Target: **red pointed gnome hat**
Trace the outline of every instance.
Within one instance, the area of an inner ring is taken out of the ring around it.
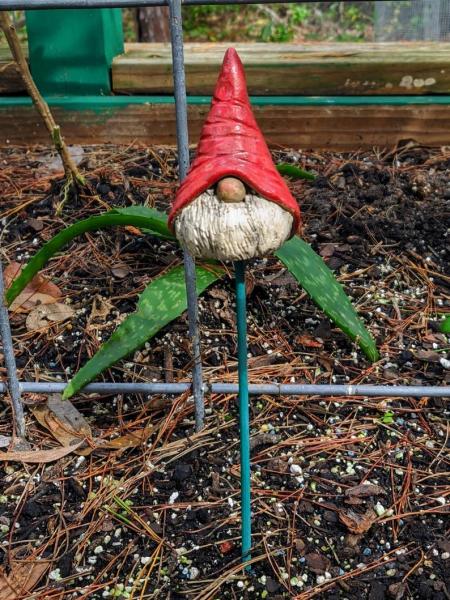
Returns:
[[[251,110],[242,63],[235,49],[231,48],[226,52],[220,74],[216,85],[210,111],[202,130],[196,156],[187,176],[178,190],[169,215],[169,227],[173,228],[174,219],[179,212],[202,193],[226,176],[233,176],[241,180],[263,197],[278,204],[293,215],[292,236],[297,231],[300,221],[300,209],[284,181],[276,169],[265,141]]]

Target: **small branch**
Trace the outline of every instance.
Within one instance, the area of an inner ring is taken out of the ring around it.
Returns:
[[[66,145],[61,135],[60,128],[55,121],[47,103],[40,93],[32,77],[27,61],[23,52],[14,26],[7,12],[0,12],[0,27],[4,33],[18,70],[22,78],[28,92],[36,108],[41,116],[57,150],[61,158],[67,180],[69,184],[84,185],[85,182],[68,150]]]

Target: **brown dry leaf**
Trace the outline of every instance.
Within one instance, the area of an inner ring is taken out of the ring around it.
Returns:
[[[305,555],[305,559],[306,563],[310,570],[316,574],[320,575],[329,570],[330,566],[330,560],[326,557],[318,553],[310,553]]]
[[[0,435],[0,448],[7,447],[9,446],[12,440],[12,438],[13,437],[9,436]]]
[[[305,347],[312,348],[321,348],[323,345],[323,341],[318,340],[306,334],[301,334],[303,335],[300,335],[295,338],[296,342]]]
[[[228,292],[220,288],[213,288],[209,290],[209,295],[214,298],[222,300],[227,304],[229,303],[229,296]]]
[[[40,580],[49,568],[49,563],[45,561],[39,561],[26,559],[22,561],[14,560],[11,561],[11,571],[7,575],[4,569],[0,567],[0,600],[22,600],[28,597],[30,592],[34,589]]]
[[[319,252],[321,257],[326,258],[330,258],[334,253],[336,249],[335,245],[331,243],[327,243],[323,245],[322,245]]]
[[[72,446],[61,448],[55,448],[50,450],[20,451],[0,452],[0,461],[21,462],[35,464],[41,464],[53,462],[77,450],[84,442],[84,439]]]
[[[430,350],[419,350],[415,353],[415,357],[420,360],[427,362],[434,362],[438,363],[440,361],[441,355],[437,352]]]
[[[384,494],[386,493],[384,489],[380,486],[374,484],[370,484],[362,483],[364,484],[357,485],[351,488],[345,489],[345,496],[349,497],[364,498]]]
[[[394,599],[395,600],[402,600],[407,590],[407,588],[406,583],[402,582],[396,582],[398,583],[391,584],[388,589],[389,597]]]
[[[41,304],[35,307],[26,318],[26,327],[28,331],[33,331],[44,327],[48,327],[51,323],[61,322],[72,317],[75,311],[68,305],[56,302],[57,303],[45,304]]]
[[[128,232],[135,235],[142,236],[142,232],[139,228],[132,226],[126,226],[125,229]]]
[[[72,447],[76,443],[92,437],[91,429],[88,423],[83,416],[73,405],[69,400],[62,400],[60,395],[54,394],[49,397],[47,403],[35,406],[31,409],[35,417],[40,424],[51,433],[51,435],[65,447]],[[77,450],[77,454],[90,454],[91,448]]]
[[[130,432],[117,438],[107,441],[99,440],[95,440],[96,444],[95,450],[112,449],[110,450],[126,449],[140,446],[147,441],[153,430],[153,426],[149,426],[149,427],[135,431]]]
[[[342,523],[353,533],[358,534],[362,534],[368,531],[376,519],[376,515],[372,509],[368,509],[364,514],[359,514],[349,509],[347,512],[339,512],[339,517]]]
[[[62,295],[61,290],[41,274],[37,274],[13,302],[9,308],[14,311],[19,312],[27,312],[39,304],[48,304],[56,302]],[[16,262],[11,262],[5,269],[4,274],[5,286],[9,287],[11,283],[20,272],[22,265]]]
[[[117,278],[122,279],[126,277],[130,272],[130,268],[127,264],[123,263],[117,263],[111,267],[111,271],[113,275]]]
[[[98,320],[104,321],[111,311],[114,306],[106,300],[100,295],[96,295],[93,300],[92,306],[91,313],[89,317],[89,323],[95,319],[100,319]]]

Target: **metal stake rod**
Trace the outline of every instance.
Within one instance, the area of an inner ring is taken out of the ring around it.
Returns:
[[[248,372],[247,341],[246,291],[245,282],[245,261],[236,261],[235,266],[236,292],[236,303],[238,346],[238,370],[239,392],[239,416],[240,438],[240,461],[241,483],[241,535],[242,545],[241,549],[242,561],[246,562],[250,559],[251,541],[251,482],[250,459],[250,430],[249,407]]]
[[[189,166],[189,151],[185,76],[181,4],[181,0],[170,0],[169,4],[173,71],[176,114],[176,127],[179,167],[179,178],[182,182],[187,174]],[[195,431],[200,431],[204,425],[204,392],[202,371],[196,281],[195,262],[191,255],[185,249],[184,254],[184,262],[189,328],[189,334],[193,356],[193,392],[195,407]]]
[[[25,438],[26,431],[24,414],[21,399],[21,392],[18,379],[12,339],[7,307],[6,308],[4,297],[4,285],[2,264],[0,260],[0,335],[3,346],[4,356],[9,385],[8,386],[12,404],[15,428],[15,434],[21,438]]]
[[[450,386],[411,386],[405,385],[391,386],[368,384],[286,384],[270,383],[248,384],[249,395],[290,396],[349,397],[365,397],[402,398],[439,397],[443,398],[450,397]],[[100,395],[121,394],[172,395],[180,395],[191,391],[193,385],[189,382],[167,383],[135,383],[103,382],[89,384],[79,393]],[[62,393],[67,386],[68,382],[35,382],[19,381],[18,385],[21,393],[32,393],[47,394]],[[234,395],[239,393],[239,385],[232,383],[204,383],[208,393]],[[9,390],[6,384],[0,382],[0,393],[5,393]]]

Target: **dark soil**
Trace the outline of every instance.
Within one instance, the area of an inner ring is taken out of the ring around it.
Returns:
[[[17,598],[282,599],[449,599],[450,585],[448,409],[444,399],[256,397],[251,400],[254,561],[248,574],[239,568],[239,447],[235,396],[208,396],[206,430],[194,435],[192,398],[80,395],[72,402],[88,421],[95,439],[109,440],[150,427],[145,443],[133,449],[96,449],[86,457],[71,454],[47,465],[0,462],[0,562],[18,576],[19,560],[46,559],[49,566]],[[450,158],[449,151],[409,146],[392,153],[343,155],[277,151],[275,161],[289,161],[317,174],[315,182],[289,182],[303,210],[303,237],[321,254],[345,288],[380,348],[381,359],[374,366],[311,302],[277,259],[256,260],[248,267],[250,377],[252,382],[355,383],[442,385],[449,383],[450,339],[438,330],[444,314],[449,312],[449,252]],[[134,228],[120,228],[82,236],[51,261],[44,271],[76,313],[72,319],[33,331],[26,327],[27,311],[10,314],[21,380],[57,381],[69,378],[98,348],[136,304],[137,295],[153,277],[182,260],[176,244],[142,234]],[[61,200],[62,180],[50,171],[51,161],[44,149],[0,151],[2,196],[2,260],[23,262],[65,225],[112,207],[145,204],[166,210],[176,188],[177,164],[173,150],[105,147],[84,148],[83,164],[89,188],[67,200],[60,217],[55,214]],[[237,382],[233,280],[225,277],[199,300],[205,376],[209,381]],[[185,315],[165,328],[142,349],[104,374],[105,381],[187,381],[191,364]],[[34,450],[60,447],[30,411],[45,402],[44,396],[27,394],[29,438]],[[5,398],[0,434],[11,435],[11,412]]]

